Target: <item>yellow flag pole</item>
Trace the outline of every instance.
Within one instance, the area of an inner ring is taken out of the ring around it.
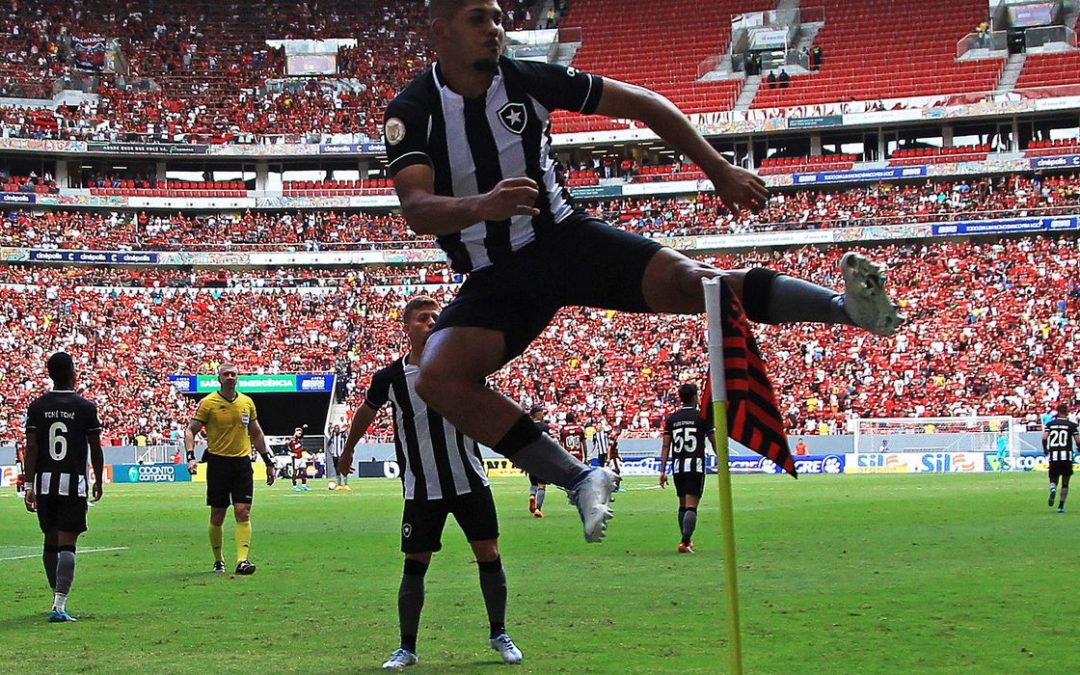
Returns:
[[[742,675],[742,656],[734,530],[732,489],[729,465],[729,453],[727,411],[728,406],[724,365],[721,296],[721,284],[725,283],[721,278],[703,279],[708,333],[708,353],[716,452],[718,463],[718,485],[720,500],[722,537],[727,591],[727,619],[731,674]]]

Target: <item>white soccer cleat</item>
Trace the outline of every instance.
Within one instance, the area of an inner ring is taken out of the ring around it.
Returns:
[[[601,541],[605,535],[608,520],[614,516],[608,505],[618,477],[614,472],[605,468],[592,468],[571,495],[572,501],[577,507],[583,523],[585,540],[589,543],[596,543]]]
[[[522,653],[516,646],[507,634],[504,632],[489,640],[491,648],[499,653],[505,663],[510,664],[521,664],[523,657]]]
[[[402,648],[398,648],[387,661],[382,664],[382,669],[386,670],[401,671],[407,667],[418,663],[418,658],[417,654]]]
[[[885,289],[886,278],[880,267],[860,254],[849,252],[842,257],[840,263],[846,286],[843,296],[844,308],[850,318],[859,326],[877,335],[888,336],[894,334],[903,320],[896,305],[891,302]]]

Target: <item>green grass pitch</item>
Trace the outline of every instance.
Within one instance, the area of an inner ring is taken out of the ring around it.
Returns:
[[[1045,474],[810,476],[796,481],[777,476],[734,476],[737,541],[745,668],[748,673],[1048,672],[1074,651],[1071,584],[1080,511],[1059,515],[1045,505]],[[0,499],[0,574],[6,588],[0,607],[0,644],[6,645],[4,671],[27,673],[373,673],[397,645],[396,592],[402,565],[399,551],[400,489],[395,481],[353,479],[353,493],[328,492],[319,480],[311,493],[295,494],[286,485],[257,489],[253,515],[255,576],[211,575],[201,484],[107,486],[105,499],[90,512],[69,607],[78,624],[47,624],[50,598],[41,566],[36,520],[7,487]],[[520,672],[599,672],[716,673],[728,670],[716,482],[710,478],[699,522],[696,555],[678,555],[675,490],[648,489],[655,479],[628,479],[605,543],[585,545],[577,516],[559,492],[551,491],[542,521],[529,517],[525,478],[493,479],[502,528],[501,547],[509,585],[508,627],[525,656]],[[475,566],[461,533],[451,521],[429,574],[416,673],[476,672],[504,666],[486,644],[486,622]],[[232,525],[226,524],[226,558],[233,565]]]

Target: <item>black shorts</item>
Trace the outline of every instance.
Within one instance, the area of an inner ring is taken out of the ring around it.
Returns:
[[[681,498],[689,495],[694,496],[699,498],[703,495],[705,482],[705,474],[694,472],[682,472],[673,474],[673,481],[676,488],[677,496]]]
[[[460,496],[430,501],[406,500],[404,506],[401,533],[401,551],[407,554],[413,553],[436,552],[442,549],[441,538],[448,514],[453,514],[469,542],[498,539],[498,524],[495,506],[490,488],[485,487]]]
[[[214,508],[225,508],[238,503],[253,503],[253,469],[249,457],[223,457],[206,452],[207,505]]]
[[[546,482],[538,479],[537,477],[532,474],[528,474],[531,486],[538,487],[536,486],[545,485],[546,487]]]
[[[81,533],[87,531],[87,520],[88,500],[84,497],[64,497],[44,495],[37,497],[37,514],[40,528],[43,533],[47,534],[54,531]]]
[[[498,330],[504,334],[506,343],[505,363],[519,356],[547,326],[563,306],[583,306],[639,313],[651,311],[644,299],[642,284],[645,270],[650,260],[663,247],[653,240],[615,228],[584,213],[575,213],[537,239],[512,254],[507,262],[471,273],[454,298],[441,313],[433,330],[451,327],[477,327]]]
[[[1072,476],[1074,468],[1073,466],[1073,462],[1065,460],[1059,461],[1049,461],[1049,478],[1050,482],[1057,482],[1060,476]]]

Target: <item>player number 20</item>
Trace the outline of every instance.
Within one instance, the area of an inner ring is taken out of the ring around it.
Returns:
[[[1063,448],[1068,446],[1068,432],[1064,429],[1054,429],[1049,432],[1048,441],[1048,447],[1055,448]]]
[[[68,429],[65,423],[61,422],[54,422],[49,429],[49,453],[53,460],[58,461],[62,461],[66,456],[68,443],[66,437],[59,434],[65,434]]]

